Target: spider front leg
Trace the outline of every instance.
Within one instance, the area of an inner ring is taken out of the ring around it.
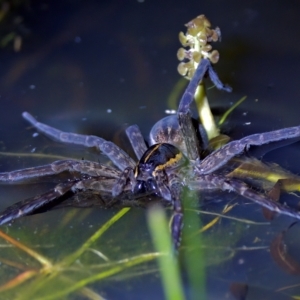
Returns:
[[[196,165],[197,173],[202,174],[207,174],[211,173],[225,165],[228,161],[237,155],[240,154],[246,150],[251,146],[258,146],[269,143],[283,140],[287,139],[300,138],[300,125],[295,127],[291,127],[264,133],[250,135],[239,140],[230,142],[212,153],[203,160]]]
[[[90,176],[104,176],[114,178],[119,178],[121,173],[119,170],[105,166],[95,162],[86,161],[66,160],[60,160],[46,165],[7,172],[0,173],[0,183],[21,183],[28,180],[31,180],[47,176],[56,175],[66,171],[70,173],[74,173],[78,175],[76,176],[79,178],[85,175]]]
[[[181,134],[184,138],[186,149],[187,157],[188,157],[190,161],[198,161],[200,158],[200,144],[197,138],[195,130],[193,126],[192,119],[189,112],[187,113],[178,112],[177,115],[178,120],[180,128],[181,128]]]
[[[71,133],[67,133],[47,125],[39,122],[31,115],[27,112],[23,112],[22,116],[30,123],[39,131],[43,134],[59,142],[71,144],[81,145],[87,147],[95,147],[105,154],[121,171],[128,167],[135,168],[135,162],[129,155],[116,145],[113,143],[96,136]]]
[[[195,93],[198,86],[201,81],[204,77],[207,72],[209,76],[218,89],[224,90],[230,93],[232,89],[228,86],[223,84],[214,70],[209,60],[204,58],[199,64],[189,84],[180,101],[177,113],[178,121],[181,128],[181,133],[184,138],[187,150],[187,155],[190,160],[194,161],[200,159],[199,150],[199,143],[193,126],[191,117],[189,112],[190,110],[190,106],[194,98]]]
[[[138,126],[136,125],[132,125],[126,129],[126,133],[128,138],[135,153],[138,160],[140,160],[144,153],[146,152],[147,148],[144,139],[140,130]]]
[[[136,125],[132,125],[126,129],[126,133],[129,140],[133,149],[138,160],[140,160],[147,150],[147,147],[141,132],[138,126]],[[133,189],[138,189],[137,183],[136,179],[134,175],[134,171],[132,167],[128,167],[124,169],[122,175],[118,177],[120,178],[119,179],[113,188],[112,193],[113,196],[115,197],[121,194],[124,188],[128,181],[129,181],[132,187],[132,192],[137,192]]]
[[[128,181],[129,181],[132,187],[132,191],[133,191],[135,186],[136,186],[136,179],[134,175],[134,170],[131,168],[129,167],[125,169],[119,177],[112,189],[112,196],[115,197],[116,197],[121,194]]]
[[[217,74],[213,68],[209,59],[203,58],[200,62],[181,99],[179,104],[178,111],[183,113],[187,113],[188,112],[190,108],[190,104],[192,103],[196,90],[201,81],[207,73],[212,81],[218,89],[223,90],[227,92],[231,92],[232,88],[222,83],[219,78]]]

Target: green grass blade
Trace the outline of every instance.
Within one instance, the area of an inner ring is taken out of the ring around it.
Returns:
[[[145,263],[154,259],[161,254],[155,253],[148,253],[150,254],[145,254],[123,260],[123,263],[117,265],[113,267],[86,278],[74,283],[63,289],[55,291],[50,295],[40,297],[35,299],[40,300],[47,300],[62,299],[66,299],[66,296],[85,287],[90,284],[109,277],[121,272],[131,267],[133,267],[139,264]],[[173,298],[175,300],[182,298]]]
[[[243,102],[246,100],[247,96],[245,96],[243,97],[228,109],[223,115],[219,121],[218,124],[220,126],[225,122],[231,112]]]
[[[180,273],[178,260],[173,250],[173,243],[171,239],[168,223],[166,218],[165,211],[161,206],[154,206],[149,209],[148,216],[148,223],[155,248],[158,252],[164,254],[158,257],[158,261],[164,290],[166,299],[171,300],[181,300],[185,299]]]
[[[81,254],[91,247],[92,244],[97,240],[115,223],[127,213],[130,209],[131,208],[123,208],[102,226],[77,250],[69,256],[63,260],[63,265],[69,265],[74,262],[77,258],[81,256]]]
[[[183,239],[182,243],[183,247],[182,254],[183,254],[184,264],[188,276],[190,288],[190,299],[206,299],[206,293],[205,289],[206,279],[206,275],[205,254],[203,248],[203,243],[201,239],[201,234],[195,235],[199,228],[202,228],[200,219],[198,214],[187,211],[185,211],[184,216]],[[192,192],[185,191],[183,198],[184,207],[190,207],[189,203],[194,203],[194,197],[199,197]]]

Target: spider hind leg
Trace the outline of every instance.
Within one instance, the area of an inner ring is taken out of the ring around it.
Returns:
[[[52,190],[41,195],[22,201],[16,203],[3,211],[0,216],[0,225],[10,222],[20,217],[32,214],[41,208],[49,204],[54,201],[58,198],[64,195],[71,190],[75,183],[71,182],[72,183],[63,183],[59,184]]]
[[[300,220],[300,214],[296,211],[275,201],[272,201],[269,197],[254,190],[244,182],[234,179],[225,179],[220,178],[220,187],[224,190],[233,191],[238,194],[254,202],[272,212],[288,216]]]

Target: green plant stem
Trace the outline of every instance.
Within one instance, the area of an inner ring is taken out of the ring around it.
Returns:
[[[200,120],[206,131],[208,136],[209,140],[219,135],[219,129],[216,124],[207,99],[205,87],[204,83],[203,82],[197,87],[195,95],[195,100]]]

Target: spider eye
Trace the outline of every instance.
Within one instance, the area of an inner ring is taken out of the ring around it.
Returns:
[[[134,193],[137,194],[158,194],[157,185],[154,179],[149,179],[145,181],[143,180],[137,180],[136,184],[134,188]]]

